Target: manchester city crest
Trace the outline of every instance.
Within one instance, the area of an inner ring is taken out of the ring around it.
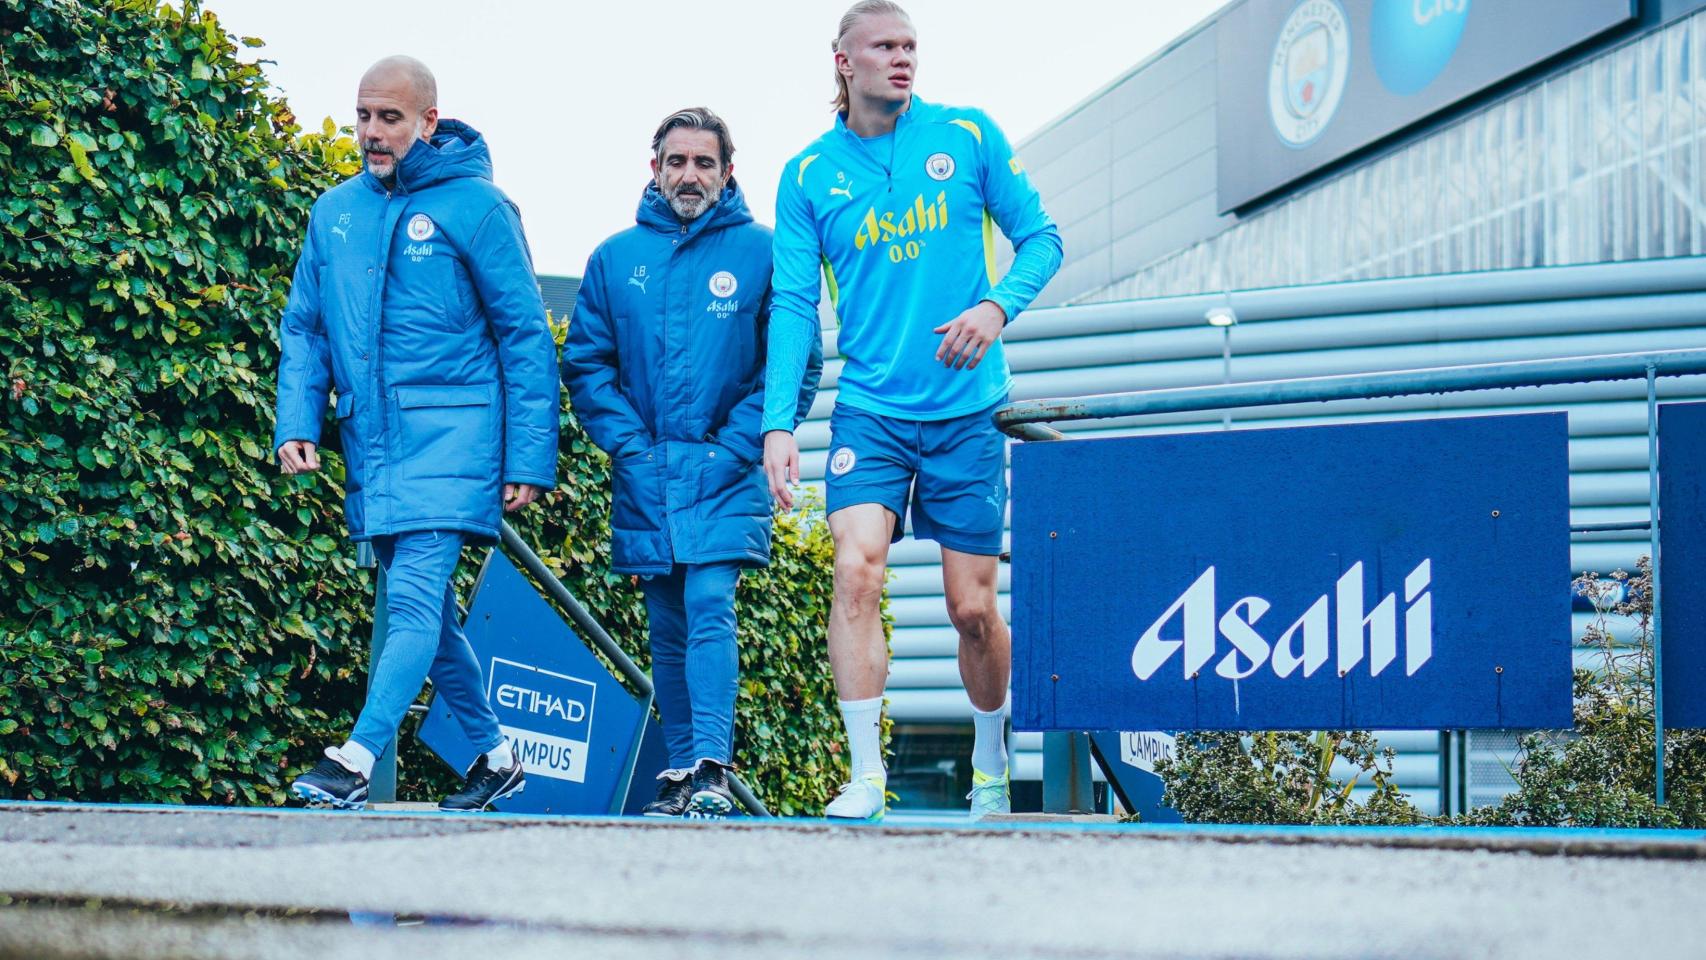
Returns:
[[[929,156],[926,161],[925,168],[927,175],[936,181],[945,181],[953,175],[955,168],[955,164],[952,156],[946,153],[939,152]]]
[[[710,277],[709,288],[714,297],[725,298],[732,296],[739,286],[736,277],[728,271],[718,271]]]
[[[411,240],[419,242],[430,239],[436,233],[436,226],[432,219],[424,213],[418,213],[411,218],[407,225],[407,234]]]
[[[1294,8],[1281,29],[1270,66],[1268,99],[1271,119],[1282,142],[1294,148],[1304,147],[1319,137],[1333,117],[1344,95],[1350,60],[1348,25],[1344,11],[1336,0],[1304,0]]]
[[[856,455],[850,447],[843,446],[834,452],[829,464],[830,473],[836,476],[843,476],[854,468],[856,461]]]

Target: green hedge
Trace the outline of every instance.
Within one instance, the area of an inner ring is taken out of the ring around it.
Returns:
[[[194,0],[178,12],[148,0],[0,0],[0,353],[6,365],[0,408],[0,797],[273,804],[324,744],[346,734],[363,690],[372,583],[342,533],[341,460],[329,449],[322,477],[282,478],[268,459],[277,353],[275,328],[312,200],[357,168],[353,145],[331,125],[303,134],[283,101],[269,98],[260,67],[238,61],[238,43]],[[784,518],[776,567],[742,585],[743,675],[739,756],[767,801],[784,813],[818,810],[840,777],[833,695],[821,646],[829,591],[829,546],[821,524]],[[609,574],[606,547],[608,462],[586,444],[565,413],[564,486],[520,526],[629,649],[643,647],[642,607],[628,579]]]

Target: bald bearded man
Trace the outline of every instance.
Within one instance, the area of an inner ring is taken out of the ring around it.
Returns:
[[[346,520],[353,540],[370,541],[386,574],[388,630],[382,656],[372,665],[368,695],[350,738],[292,784],[292,794],[312,805],[355,810],[365,805],[375,760],[391,744],[402,719],[428,677],[480,754],[467,772],[466,786],[440,803],[446,811],[480,811],[523,789],[524,771],[486,698],[482,670],[459,624],[451,578],[464,544],[496,541],[503,511],[521,509],[555,484],[559,387],[555,354],[517,209],[493,183],[487,143],[469,125],[438,117],[436,81],[423,63],[400,55],[377,62],[361,79],[355,108],[364,172],[325,193],[314,206],[280,330],[281,354],[274,447],[284,474],[309,474],[320,467],[317,449],[331,394],[346,467]]]

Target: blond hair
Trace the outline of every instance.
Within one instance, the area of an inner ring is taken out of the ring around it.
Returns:
[[[847,10],[840,20],[838,34],[831,44],[832,52],[842,53],[842,45],[847,35],[865,15],[893,14],[911,21],[909,14],[897,3],[887,0],[861,0]],[[834,74],[838,92],[832,102],[836,113],[845,113],[850,107],[850,95],[846,80],[837,69]]]

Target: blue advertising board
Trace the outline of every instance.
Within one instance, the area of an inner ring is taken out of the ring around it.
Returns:
[[[1238,208],[1317,169],[1635,17],[1633,0],[1249,0],[1226,11],[1216,22],[1217,63],[1218,193],[1221,212]]]
[[[620,812],[629,805],[628,788],[645,740],[654,741],[647,764],[662,755],[655,730],[647,737],[649,704],[629,693],[528,580],[495,548],[486,560],[463,627],[482,669],[488,698],[528,775],[525,789],[498,805],[505,812],[596,814]],[[420,730],[420,739],[456,771],[466,770],[478,756],[442,697],[434,699]]]
[[[1571,696],[1567,433],[1565,414],[1558,413],[1019,444],[1013,451],[1013,723],[1023,730],[1388,729],[1555,727],[1570,725]]]
[[[1669,728],[1706,728],[1706,588],[1706,494],[1706,403],[1662,404],[1659,413],[1661,647],[1665,725]]]

